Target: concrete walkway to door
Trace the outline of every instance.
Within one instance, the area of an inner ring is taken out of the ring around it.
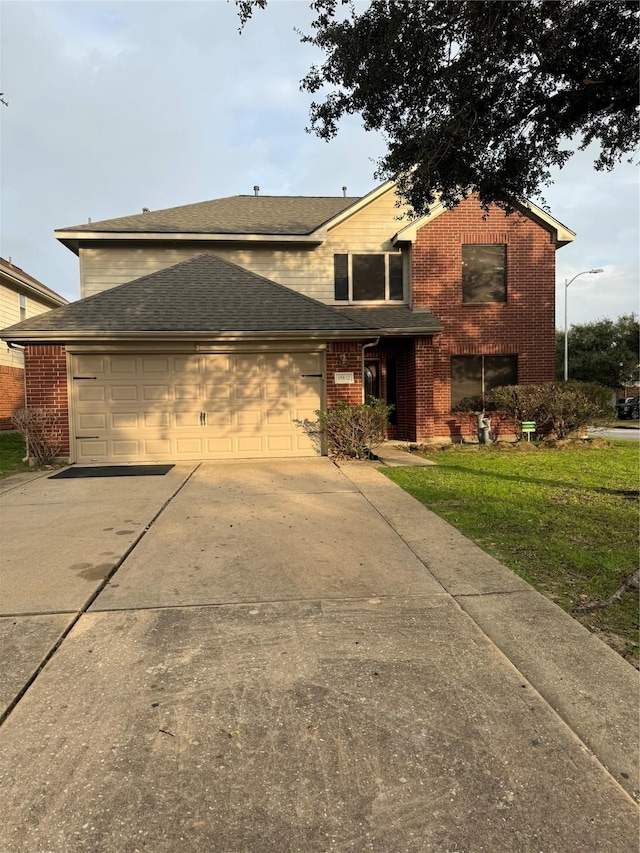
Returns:
[[[600,641],[380,474],[371,462],[334,466],[328,459],[178,465],[165,477],[53,481],[44,476],[6,487],[1,496],[3,547],[0,694],[8,711],[0,732],[0,848],[7,853],[106,853],[218,851],[222,853],[318,851],[546,853],[572,851],[637,852],[637,807],[630,795],[637,784],[637,673]],[[7,536],[20,521],[22,537]]]

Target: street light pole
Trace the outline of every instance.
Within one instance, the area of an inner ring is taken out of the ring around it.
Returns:
[[[564,302],[564,382],[568,381],[568,322],[567,299],[568,289],[572,282],[580,276],[587,274],[598,274],[605,271],[601,268],[584,271],[578,273],[570,280],[565,279]]]

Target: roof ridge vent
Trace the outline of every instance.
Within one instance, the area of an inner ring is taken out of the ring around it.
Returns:
[[[259,196],[260,188],[258,185],[253,186],[254,194],[256,197]]]

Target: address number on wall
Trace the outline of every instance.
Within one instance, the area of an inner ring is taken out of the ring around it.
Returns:
[[[334,384],[353,384],[355,380],[354,379],[354,372],[340,372],[338,373],[334,373]]]

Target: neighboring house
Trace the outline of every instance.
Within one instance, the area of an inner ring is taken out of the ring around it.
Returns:
[[[13,264],[11,260],[0,259],[0,328],[16,323],[68,303],[66,299],[54,292]],[[10,347],[5,341],[0,341],[0,430],[12,429],[11,418],[15,410],[24,406],[24,362],[23,351],[20,346]]]
[[[428,215],[411,222],[398,206],[394,183],[388,182],[363,198],[238,196],[61,229],[55,236],[80,257],[81,301],[2,331],[3,338],[26,346],[29,402],[57,413],[58,437],[70,459],[79,463],[311,455],[314,448],[297,422],[341,401],[359,404],[368,393],[395,406],[389,438],[410,441],[457,438],[475,433],[475,418],[451,411],[458,401],[499,384],[540,382],[554,379],[555,339],[555,250],[576,236],[545,212],[526,202],[509,216],[496,207],[485,213],[472,197],[450,211],[437,204]]]

